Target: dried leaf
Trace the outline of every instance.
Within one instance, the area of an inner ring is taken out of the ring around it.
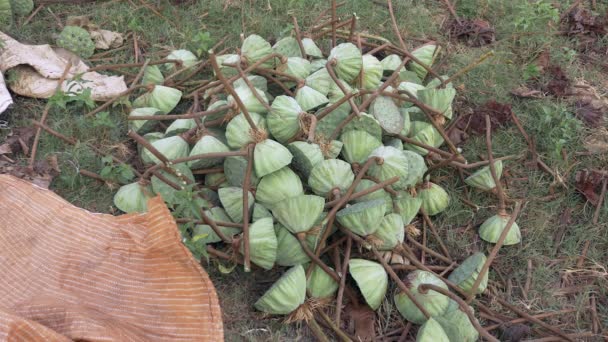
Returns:
[[[596,37],[600,37],[606,34],[607,30],[606,28],[608,23],[605,17],[598,15],[593,16],[592,12],[584,8],[578,7],[570,12],[565,23],[567,27],[566,31],[568,35],[588,35]]]
[[[484,134],[486,129],[485,118],[486,115],[490,115],[491,122],[493,131],[509,122],[512,117],[512,109],[510,104],[504,104],[491,100],[475,109],[469,121],[469,128],[472,134]]]
[[[560,67],[556,65],[551,65],[544,69],[549,78],[549,81],[546,87],[546,91],[555,96],[562,96],[566,95],[568,90],[570,86],[570,81],[566,75]]]
[[[455,20],[448,22],[447,27],[450,36],[462,41],[469,46],[478,47],[484,46],[493,43],[495,40],[495,30],[486,20],[476,19],[471,20],[461,19],[460,23]]]
[[[590,170],[584,169],[577,172],[575,176],[575,188],[585,196],[585,197],[592,205],[597,206],[599,201],[599,197],[601,192],[601,188],[603,180],[608,176],[601,172],[594,170]]]
[[[501,341],[508,342],[518,342],[529,336],[531,331],[529,326],[522,324],[514,324],[504,329],[501,337]]]
[[[542,98],[544,94],[540,91],[535,89],[531,89],[525,86],[520,86],[520,87],[513,89],[511,92],[512,95],[523,98]]]
[[[354,333],[359,341],[373,341],[375,337],[375,314],[373,310],[367,306],[356,306],[350,305],[345,308],[345,319],[349,320],[354,327]]]
[[[29,146],[35,134],[36,129],[32,127],[22,127],[13,129],[11,135],[7,137],[4,143],[0,144],[0,154],[15,154],[23,152],[26,155],[29,151]]]
[[[597,105],[592,101],[586,100],[576,101],[576,116],[580,119],[587,125],[591,127],[596,127],[602,125],[603,121],[603,114],[605,110],[602,105]]]

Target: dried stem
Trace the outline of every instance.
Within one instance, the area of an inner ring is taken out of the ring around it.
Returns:
[[[235,66],[235,67],[239,74],[242,80],[243,80],[254,96],[269,112],[271,109],[270,105],[265,100],[247,77],[239,63],[238,62]]]
[[[593,225],[598,223],[600,213],[603,206],[603,203],[605,199],[607,190],[608,181],[608,177],[604,177],[604,179],[602,183],[602,187],[599,199],[598,200],[597,206],[594,213],[592,221]]]
[[[451,260],[444,256],[425,246],[417,241],[408,234],[406,234],[406,236],[407,240],[420,250],[429,254],[449,264],[453,263],[452,262]]]
[[[169,164],[169,159],[165,156],[159,151],[147,140],[132,130],[130,130],[127,135],[130,137],[143,147],[149,151],[157,158],[163,163],[166,165]]]
[[[335,73],[335,72],[332,67],[336,65],[337,62],[334,58],[326,63],[326,70],[327,68],[329,74],[332,79],[340,89],[341,90],[343,94],[348,94],[349,92],[338,78]],[[352,109],[353,112],[359,117],[360,113],[359,109],[352,99],[352,97],[348,97],[347,100]]]
[[[452,259],[449,253],[448,249],[441,238],[436,229],[430,218],[425,211],[421,208],[420,210],[425,222],[429,227],[432,233],[439,244],[441,249],[445,256],[449,259],[449,263],[451,263]]]
[[[493,56],[494,56],[494,51],[489,51],[481,56],[479,59],[461,69],[448,78],[442,81],[440,85],[437,87],[443,87],[451,82],[455,79],[467,73],[478,66],[482,63],[487,59]]]
[[[332,28],[332,35],[331,46],[332,48],[336,46],[337,42],[336,35],[336,24],[338,19],[337,16],[336,11],[337,7],[336,4],[336,0],[332,0],[331,5],[331,12],[332,18],[331,22]]]
[[[393,30],[398,39],[402,49],[406,50],[408,48],[407,47],[403,39],[399,29],[398,26],[395,16],[391,0],[387,0],[388,9],[391,20]]]
[[[245,176],[243,182],[243,232],[244,268],[245,272],[249,272],[251,267],[250,258],[250,250],[249,217],[249,205],[248,201],[249,189],[253,163],[253,154],[254,144],[249,144],[247,147],[247,166]]]
[[[450,0],[443,0],[443,1],[448,9],[448,10],[455,20],[460,26],[461,22],[455,10],[453,5]]]
[[[228,105],[224,105],[226,106],[221,106],[212,110],[203,111],[184,114],[162,115],[137,116],[128,116],[127,120],[131,121],[144,120],[148,120],[161,121],[166,120],[189,119],[194,119],[216,114],[231,109],[232,107]]]
[[[396,176],[376,184],[364,190],[354,193],[350,196],[349,201],[359,198],[378,190],[386,187],[392,184],[397,182],[400,178],[399,176]],[[336,205],[340,202],[340,198],[336,199],[326,203],[325,206],[327,208],[332,207]]]
[[[316,113],[317,119],[318,121],[323,120],[322,119],[340,106],[345,102],[352,98],[356,94],[349,92],[345,93],[343,97],[339,100],[331,105],[325,108],[317,114]]]
[[[357,22],[357,18],[356,14],[353,13],[351,20],[350,27],[349,39],[351,42],[354,38],[354,34],[356,27]],[[359,39],[360,41],[360,36]]]
[[[334,333],[339,337],[342,342],[351,342],[354,341],[339,328],[339,325],[334,324],[330,318],[321,310],[318,310],[316,313],[321,317]]]
[[[92,178],[105,184],[106,182],[106,180],[104,178],[97,174],[93,172],[89,171],[85,169],[79,169],[79,174],[83,175],[84,176]]]
[[[486,127],[486,144],[488,156],[489,165],[492,177],[495,183],[496,187],[495,186],[497,196],[499,201],[498,208],[499,214],[504,214],[506,206],[505,205],[505,197],[504,192],[497,173],[494,161],[492,150],[491,122],[490,116],[486,115],[485,119]]]
[[[335,314],[335,321],[337,325],[340,325],[341,321],[342,304],[343,300],[343,295],[346,284],[345,285],[346,279],[346,275],[348,271],[348,265],[350,260],[350,256],[352,247],[352,239],[347,236],[346,248],[344,252],[344,259],[343,259],[341,272],[342,276],[340,280],[337,294]]]
[[[150,65],[157,65],[171,63],[178,64],[182,64],[182,60],[166,59],[162,59],[157,61],[151,62],[147,61],[143,63],[137,63],[115,64],[99,65],[91,68],[86,71],[91,72],[105,70],[113,70],[123,68],[127,68],[140,67]]]
[[[201,159],[210,158],[214,158],[236,156],[243,156],[243,157],[247,156],[247,151],[230,151],[226,152],[220,152],[200,154],[175,159],[168,162],[173,165]],[[159,163],[148,168],[145,172],[143,176],[144,178],[152,172],[156,170],[162,166]]]
[[[316,321],[314,317],[311,319],[306,321],[306,322],[313,334],[316,338],[317,341],[322,342],[330,342],[329,338],[326,335]]]
[[[302,40],[302,38],[300,30],[296,16],[292,16],[292,20],[296,37],[296,40],[298,44],[302,57],[302,58],[306,58],[307,56]]]

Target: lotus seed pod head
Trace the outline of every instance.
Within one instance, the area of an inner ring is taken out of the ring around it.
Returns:
[[[300,48],[296,38],[290,37],[285,37],[278,40],[272,47],[275,53],[281,54],[282,56],[289,57],[296,57],[301,58],[306,56],[302,56]]]
[[[153,192],[161,196],[166,204],[176,204],[179,200],[177,193],[179,191],[166,183],[154,175],[151,179],[151,184]],[[187,179],[191,182],[194,182],[194,177],[191,171],[186,164],[182,163],[171,166],[174,172],[181,175],[181,178],[164,170],[158,171],[162,176],[175,184],[181,185],[183,177]]]
[[[441,325],[446,335],[450,337],[450,341],[474,342],[479,340],[479,333],[466,314],[460,308],[446,313],[442,316],[433,318]],[[468,310],[473,310],[470,306]]]
[[[377,58],[372,55],[367,54],[362,56],[362,62],[363,80],[362,85],[364,89],[373,90],[377,88],[380,85],[383,73],[383,68],[380,62]]]
[[[412,51],[412,55],[425,65],[431,67],[435,60],[437,56],[440,49],[438,47],[435,43],[429,43],[421,46],[417,48]],[[427,71],[424,67],[417,63],[412,61],[409,65],[408,69],[415,72],[420,79],[424,79],[426,77]]]
[[[261,114],[265,114],[268,110],[266,106],[269,102],[263,90],[253,88],[261,98],[263,102],[258,99],[250,88],[246,86],[242,86],[234,89],[236,94],[248,112],[253,112]],[[227,99],[228,105],[236,107],[237,103],[233,96],[231,94]]]
[[[393,100],[393,99],[387,96],[379,96],[371,103],[370,112],[376,119],[383,130],[389,134],[398,134],[404,129],[404,118],[398,107]]]
[[[317,164],[324,160],[323,154],[319,145],[302,141],[296,141],[287,145],[288,150],[292,153],[293,157],[292,164],[296,170],[300,172],[303,175],[304,179],[308,179],[311,171]]]
[[[430,89],[426,89],[420,90],[417,93],[419,100],[435,111],[441,114],[447,119],[452,119],[452,103],[456,95],[456,90],[453,88],[445,88],[441,89],[435,88]]]
[[[284,167],[280,169],[261,178],[261,179],[257,187],[256,199],[261,203],[271,210],[276,203],[281,202],[288,198],[302,195],[304,192],[302,183],[299,177],[288,167]]]
[[[401,65],[402,61],[401,57],[395,54],[391,54],[382,59],[382,61],[380,62],[383,69],[386,72],[392,73],[393,72]]]
[[[349,272],[354,279],[364,298],[368,305],[374,310],[378,309],[384,299],[388,286],[388,276],[383,266],[378,263],[363,259],[351,259],[349,262]]]
[[[319,70],[324,69],[326,68],[327,60],[323,58],[318,58],[320,59],[315,59],[311,61],[311,73],[313,73]]]
[[[198,236],[197,242],[203,243],[205,244],[218,242],[222,241],[220,237],[216,234],[212,227],[208,225],[198,225],[194,227],[192,235],[194,240]],[[205,214],[211,219],[217,222],[232,222],[225,211],[225,210],[220,207],[214,207],[207,210],[205,210]],[[219,230],[227,237],[231,237],[239,233],[242,230],[239,228],[231,227],[227,227],[218,225]]]
[[[304,47],[305,53],[309,56],[311,56],[317,58],[323,58],[323,56],[322,52],[315,42],[312,39],[308,38],[302,38],[302,43]]]
[[[409,193],[405,191],[399,191],[397,195],[393,200],[393,207],[395,208],[395,212],[401,215],[404,225],[410,224],[415,217],[419,211],[422,203],[422,200],[418,197],[414,197]]]
[[[342,155],[347,162],[352,163],[364,164],[375,149],[382,146],[382,142],[375,137],[369,134],[368,132],[360,130],[350,130],[342,133],[340,138],[343,143]]]
[[[386,203],[388,209],[392,208],[392,199],[391,195],[382,188],[381,188],[373,192],[352,200],[352,204],[353,203],[363,202],[378,199],[383,199]],[[353,192],[355,193],[361,192],[378,184],[368,179],[361,179],[361,180]]]
[[[162,85],[164,82],[164,77],[158,65],[148,65],[144,70],[144,74],[142,78],[142,84],[145,85]]]
[[[399,80],[401,81],[410,82],[414,83],[421,84],[423,83],[421,78],[419,77],[418,76],[416,72],[411,71],[407,70],[404,67],[399,73]]]
[[[475,282],[476,281],[483,266],[486,261],[486,257],[481,251],[470,256],[466,259],[449,275],[448,280],[457,285],[461,289],[466,292],[470,292]],[[488,272],[485,272],[484,276],[481,281],[477,289],[476,294],[481,294],[486,289],[488,280]]]
[[[320,144],[321,150],[325,159],[335,159],[340,155],[343,145],[342,141],[336,140],[333,140],[323,143]]]
[[[304,303],[306,296],[306,278],[305,271],[302,265],[298,265],[291,268],[278,279],[272,286],[254,305],[257,310],[271,314],[286,315],[297,309],[300,305]]]
[[[141,212],[145,212],[147,209],[147,201],[153,197],[153,193],[151,187],[142,185],[138,182],[134,182],[126,185],[121,186],[115,195],[113,201],[115,206],[120,210],[126,213]]]
[[[405,182],[408,178],[410,163],[407,156],[402,151],[390,146],[380,146],[370,153],[370,158],[375,158],[381,161],[372,164],[368,171],[369,174],[381,181],[384,181],[394,177],[399,177],[399,180],[391,185],[391,187],[398,190],[403,189],[408,185]]]
[[[495,183],[491,173],[490,166],[488,165],[478,170],[470,176],[465,179],[465,183],[480,190],[485,191],[490,191],[496,187],[496,183]],[[503,168],[503,164],[501,160],[499,160],[494,162],[494,166],[496,171],[497,177],[499,180],[501,177]]]
[[[320,92],[306,85],[305,85],[297,89],[295,97],[296,100],[301,107],[303,111],[309,111],[326,104],[330,101],[328,98]]]
[[[261,204],[256,202],[253,207],[252,216],[252,221],[254,222],[260,219],[270,217],[268,218],[273,218],[271,213],[270,212],[266,207]]]
[[[485,241],[492,243],[497,243],[504,229],[506,228],[507,224],[511,218],[511,216],[507,214],[500,214],[500,213],[487,219],[479,228],[479,236]],[[521,242],[521,232],[519,227],[515,221],[511,227],[503,243],[505,246],[517,244]]]
[[[361,236],[366,236],[374,233],[379,227],[379,225],[387,209],[386,201],[382,199],[377,199],[369,201],[356,203],[346,207],[337,212],[336,218],[340,224],[354,233]]]
[[[333,82],[326,68],[322,68],[313,72],[307,78],[306,76],[305,84],[311,88],[317,91],[325,96],[328,96],[331,86]]]
[[[412,139],[420,143],[433,147],[439,147],[443,143],[443,139],[437,130],[430,123],[419,121],[412,121],[410,128],[410,135]],[[412,144],[408,144],[404,146],[408,149],[418,153],[424,155],[428,154],[428,150],[424,148]]]
[[[315,224],[323,211],[325,202],[323,198],[315,195],[298,195],[300,196],[291,197],[275,204],[272,209],[272,213],[276,220],[284,226],[290,231],[295,234],[310,230]]]
[[[218,189],[219,198],[226,212],[233,222],[242,223],[243,221],[243,189],[238,187],[227,187]],[[248,191],[248,209],[250,215],[253,208],[254,200],[255,202],[253,195]]]
[[[147,142],[153,143],[153,142],[161,139],[164,138],[164,134],[161,132],[153,132],[149,133],[146,133],[143,137]],[[142,145],[138,144],[137,146],[138,152],[138,154],[141,159],[143,149]]]
[[[246,173],[248,161],[244,157],[238,156],[232,156],[225,158],[223,166],[224,168],[224,173],[228,182],[230,186],[238,187],[242,187]],[[255,172],[251,172],[250,183],[251,186],[255,186],[259,183],[260,179],[255,175]]]
[[[400,133],[401,135],[405,136],[409,136],[411,128],[410,113],[410,111],[405,108],[400,108],[399,110],[403,118],[403,127]]]
[[[377,139],[381,141],[383,133],[380,124],[377,119],[373,116],[369,114],[365,113],[361,113],[361,115],[351,120],[348,124],[343,127],[342,133],[351,130],[361,130],[365,131]]]
[[[281,63],[277,68],[277,70],[284,73],[292,76],[299,80],[303,80],[309,76],[311,72],[312,67],[309,61],[303,58],[297,57],[289,57],[286,63]]]
[[[394,247],[403,242],[405,235],[405,233],[403,221],[400,215],[395,213],[392,213],[385,216],[380,223],[380,226],[373,235],[381,241],[382,241],[382,244],[378,246],[378,250],[392,250]]]
[[[258,75],[248,75],[247,78],[250,83],[257,89],[264,92],[267,92],[268,88],[267,82],[266,78],[263,77]],[[234,82],[233,85],[234,88],[244,87],[248,87],[247,83],[241,78],[240,78]]]
[[[331,194],[334,189],[338,190],[340,195],[344,195],[351,185],[354,180],[354,174],[349,163],[338,159],[329,159],[321,162],[314,167],[308,180],[308,184],[314,193],[320,196],[326,197]]]
[[[407,176],[402,180],[402,184],[406,187],[412,187],[419,183],[423,182],[423,177],[426,171],[427,171],[427,167],[424,161],[424,158],[420,154],[407,150],[401,151],[405,155],[409,162],[409,167]]]
[[[416,342],[450,342],[450,340],[443,329],[441,325],[433,318],[429,318],[419,329],[416,337]]]
[[[181,101],[182,93],[180,90],[169,87],[159,85],[155,85],[153,89],[145,93],[133,101],[133,107],[152,107],[157,108],[164,114],[170,113],[177,105]]]
[[[56,41],[57,46],[68,50],[85,59],[91,57],[94,53],[95,49],[95,45],[89,33],[83,28],[76,26],[65,26],[59,35]]]
[[[410,291],[412,295],[417,301],[428,313],[431,317],[435,318],[444,314],[448,307],[449,301],[449,297],[432,290],[422,291],[419,287],[420,285],[427,284],[438,286],[447,290],[447,285],[438,277],[431,273],[426,271],[416,270],[408,274],[404,282]],[[404,292],[398,290],[394,297],[394,300],[398,310],[405,319],[416,324],[423,324],[427,319],[414,303]]]
[[[403,145],[402,141],[398,138],[389,138],[384,141],[384,145],[389,146],[396,148],[400,150],[403,150]]]
[[[133,120],[129,122],[129,128],[133,130],[139,134],[144,134],[149,132],[154,129],[154,128],[158,122],[154,120]],[[156,108],[146,107],[141,108],[136,108],[131,111],[129,116],[142,116],[159,115],[163,113]]]
[[[182,49],[176,50],[170,52],[166,58],[169,60],[176,60],[181,63],[167,63],[163,66],[170,72],[173,73],[180,69],[185,68],[191,68],[198,63],[198,59],[195,54],[188,50]]]
[[[231,119],[229,123],[227,124],[225,133],[228,145],[233,149],[240,149],[248,145],[248,144],[256,142],[256,136],[243,113],[238,115]],[[267,128],[265,119],[260,115],[251,111],[249,114],[253,122],[260,132],[264,132]]]
[[[177,119],[166,129],[165,134],[167,136],[173,136],[184,133],[196,127],[196,121],[193,119]]]
[[[151,143],[151,145],[169,160],[172,160],[188,156],[189,152],[189,146],[187,142],[180,136],[175,136],[171,137],[168,137],[157,140]],[[142,161],[146,164],[160,164],[161,162],[158,158],[145,148],[143,148],[141,154]]]
[[[276,263],[281,266],[293,266],[303,264],[308,262],[311,260],[304,251],[299,241],[289,230],[279,223],[274,226],[277,239],[277,250]]]
[[[194,156],[203,154],[218,153],[228,152],[229,148],[225,144],[215,137],[211,135],[204,135],[195,145],[190,152],[190,156]],[[195,169],[209,168],[223,163],[224,159],[223,157],[215,157],[211,158],[203,158],[187,162],[190,168]]]
[[[227,113],[228,113],[228,109],[221,110],[219,109],[228,105],[228,104],[226,100],[216,100],[209,105],[207,109],[208,111],[215,110],[220,110],[220,111],[214,114],[208,115],[201,118],[204,122],[214,121],[218,120],[223,119],[225,118]],[[224,126],[226,125],[221,125]]]
[[[404,91],[406,92],[415,98],[418,98],[418,91],[424,90],[428,88],[420,84],[414,82],[410,82],[404,81],[406,82],[401,82],[398,86],[398,90]]]
[[[249,227],[250,256],[253,263],[267,270],[272,269],[276,260],[277,246],[278,242],[276,237],[272,218],[263,218],[256,221]],[[243,252],[243,243],[241,240],[241,246],[240,251]]]
[[[262,177],[278,170],[290,164],[293,157],[287,148],[275,141],[270,139],[266,139],[255,145],[254,153],[253,157],[254,161],[254,166],[255,172],[258,177]]]
[[[444,211],[448,206],[450,202],[449,196],[445,190],[440,186],[431,182],[427,182],[422,184],[418,190],[417,197],[421,199],[422,202],[421,207],[427,215],[432,216],[436,215]]]
[[[282,143],[285,143],[297,135],[300,131],[300,123],[303,110],[295,99],[288,96],[282,95],[276,97],[272,104],[271,110],[267,116],[266,121],[269,131],[276,140]]]
[[[321,139],[328,139],[343,120],[347,118],[349,115],[351,108],[348,103],[343,103],[343,104],[332,110],[324,117],[320,120],[317,120],[317,126],[315,132],[315,136]],[[329,105],[320,109],[319,108],[319,112],[326,110]],[[344,128],[341,132],[345,132]]]
[[[338,289],[339,285],[335,280],[320,267],[318,265],[314,265],[310,277],[307,281],[307,288],[312,298],[332,298],[335,294]],[[334,269],[330,267],[330,269]]]
[[[358,75],[362,67],[362,55],[358,47],[351,43],[343,43],[334,47],[330,52],[328,59],[330,61],[335,61],[335,70],[338,77],[348,83],[351,83]]]
[[[270,44],[260,36],[255,34],[252,34],[245,38],[241,47],[241,52],[242,56],[246,59],[247,63],[250,65],[269,55],[273,53],[273,50]],[[262,66],[267,67],[274,67],[274,64],[272,60],[270,60],[262,64]]]
[[[227,64],[235,64],[240,63],[240,56],[236,54],[227,54],[221,55],[216,56],[217,63],[222,74],[226,77],[232,77],[238,75],[238,71],[235,67],[224,65]],[[214,74],[215,76],[215,69]]]

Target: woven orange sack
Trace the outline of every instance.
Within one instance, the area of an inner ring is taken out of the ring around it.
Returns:
[[[73,206],[52,192],[8,175],[0,175],[0,341],[223,341],[222,314],[214,287],[207,274],[180,241],[180,234],[170,213],[159,196],[148,202],[149,212],[142,214],[130,214],[119,216],[92,213]]]

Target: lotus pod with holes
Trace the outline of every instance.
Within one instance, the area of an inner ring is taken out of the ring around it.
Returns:
[[[401,132],[404,126],[404,118],[394,101],[389,96],[378,96],[371,104],[370,112],[376,119],[381,127],[389,134],[397,134]]]
[[[151,177],[151,186],[154,193],[160,195],[167,204],[177,204],[179,199],[176,194],[179,191],[187,184],[186,178],[192,183],[194,182],[194,177],[189,167],[184,163],[179,163],[171,166],[175,174],[162,170],[158,171],[160,175],[180,187],[180,190],[174,188],[163,181],[156,176]]]
[[[145,93],[133,101],[133,107],[137,108],[140,107],[150,107],[157,108],[164,114],[170,113],[177,105],[181,99],[182,93],[180,90],[160,85],[155,85],[153,89]]]
[[[381,221],[379,227],[373,235],[377,238],[382,241],[381,245],[377,247],[380,250],[391,250],[399,244],[403,242],[405,235],[404,224],[402,219],[400,215],[395,213],[391,213],[386,215]]]
[[[410,130],[411,130],[410,111],[405,108],[400,108],[399,110],[403,118],[403,127],[400,133],[401,135],[405,136],[409,136]],[[401,145],[403,146],[403,144],[401,141]],[[404,147],[400,148],[403,149],[403,148]]]
[[[164,82],[164,77],[158,65],[148,65],[144,70],[144,74],[142,78],[142,84],[145,85],[162,85]]]
[[[295,141],[286,146],[293,155],[292,166],[303,175],[305,179],[308,179],[311,171],[317,164],[324,160],[322,152],[318,144],[310,143],[302,141]]]
[[[368,171],[369,175],[374,177],[381,181],[384,181],[394,177],[399,177],[399,180],[391,185],[392,188],[397,189],[404,189],[407,185],[405,182],[409,173],[409,159],[402,151],[390,146],[381,146],[372,151],[369,158],[377,158],[381,161],[379,162],[372,163]]]
[[[389,138],[384,141],[384,145],[393,147],[399,150],[403,150],[403,144],[400,138]]]
[[[418,84],[422,84],[422,79],[418,76],[416,72],[411,71],[407,70],[404,67],[399,73],[399,80],[401,81],[408,82],[412,82]]]
[[[226,211],[226,212],[233,222],[239,223],[243,223],[243,189],[238,187],[225,187],[218,190],[219,197],[223,207]],[[253,206],[255,200],[252,194],[248,191],[248,205],[249,217],[251,217],[251,213]]]
[[[83,28],[76,26],[65,26],[59,35],[56,41],[57,46],[70,51],[83,58],[90,58],[94,53],[95,49],[95,45],[89,33]],[[155,105],[150,107],[156,107]]]
[[[336,281],[319,266],[315,265],[307,282],[307,288],[312,298],[332,298],[335,294],[338,289],[339,285]],[[334,269],[330,267],[331,271]]]
[[[213,102],[212,102],[207,109],[208,111],[215,110],[220,110],[220,111],[214,114],[208,115],[201,118],[204,122],[214,121],[219,120],[225,119],[227,112],[228,114],[228,109],[222,110],[219,109],[228,105],[228,104],[226,100],[218,100]]]
[[[291,197],[275,204],[272,209],[273,216],[293,234],[307,231],[313,227],[323,212],[325,202],[323,198],[315,195],[298,195],[300,196]]]
[[[190,152],[190,156],[193,156],[201,154],[219,153],[228,152],[229,148],[217,138],[211,135],[205,135],[200,138]],[[188,162],[189,167],[193,169],[198,169],[209,168],[223,163],[224,159],[223,157],[214,157],[212,158],[204,158],[191,161]]]
[[[508,222],[511,218],[511,216],[507,214],[497,214],[487,219],[479,228],[479,236],[485,241],[492,243],[497,243],[503,231],[506,227]],[[521,234],[520,229],[516,222],[514,222],[511,227],[503,243],[504,246],[518,244],[521,240]]]
[[[277,239],[276,237],[272,218],[263,218],[250,225],[249,230],[250,256],[252,262],[262,268],[267,270],[272,269],[276,260],[277,252]],[[243,240],[241,240],[240,252],[243,253]]]
[[[192,233],[193,237],[200,236],[199,242],[206,244],[210,243],[214,243],[222,241],[221,239],[215,232],[211,226],[205,224],[201,225],[196,225],[193,229]],[[205,210],[205,215],[215,222],[232,222],[223,208],[219,207],[215,207]],[[239,228],[222,226],[218,224],[217,226],[222,233],[229,238],[239,233],[242,230]]]
[[[257,310],[270,314],[286,315],[297,309],[306,300],[306,276],[305,271],[301,264],[291,268],[278,279],[272,286],[254,305]]]
[[[302,56],[300,48],[296,38],[290,37],[286,37],[277,41],[272,47],[275,52],[283,56],[288,57],[296,57],[301,58],[306,56]]]
[[[444,211],[448,207],[450,200],[448,193],[440,186],[431,182],[428,182],[420,186],[417,197],[422,201],[421,205],[421,209],[424,210],[427,215],[432,216],[436,215]]]
[[[242,57],[246,60],[249,65],[253,64],[263,58],[273,53],[273,50],[270,44],[264,39],[258,35],[253,34],[245,38],[241,46],[241,53]],[[261,65],[267,67],[273,67],[274,65],[272,58]]]
[[[335,61],[335,65],[331,65],[335,70],[337,76],[344,81],[349,83],[353,82],[360,72],[362,67],[362,55],[360,50],[353,43],[341,43],[333,48],[330,52],[328,59],[331,62]]]
[[[242,187],[243,183],[246,173],[248,161],[244,157],[238,156],[233,156],[225,158],[223,166],[225,175],[228,182],[231,185],[229,186]],[[251,172],[250,181],[250,186],[255,186],[259,183],[260,179],[255,175],[255,172]]]
[[[420,143],[433,147],[438,147],[444,142],[443,138],[438,131],[434,128],[432,124],[425,122],[419,121],[415,121],[411,123],[410,135],[412,139]],[[418,153],[422,155],[426,155],[429,151],[426,149],[412,144],[408,144],[404,146],[408,149]]]
[[[264,91],[256,88],[253,88],[256,92],[261,98],[263,102],[258,99],[250,88],[246,86],[242,86],[234,89],[237,95],[248,112],[253,112],[261,114],[265,114],[268,110],[266,106],[269,102]],[[227,97],[227,101],[228,105],[234,106],[238,105],[232,95]]]
[[[290,164],[293,157],[292,155],[286,147],[275,141],[270,139],[266,139],[261,142],[256,144],[253,155],[255,172],[258,177],[262,177],[278,170]]]
[[[478,170],[474,173],[465,179],[465,183],[480,190],[485,191],[491,191],[496,187],[496,183],[495,183],[491,173],[490,166],[488,165]],[[496,171],[496,175],[499,180],[502,175],[503,165],[502,160],[494,161],[494,166]]]
[[[256,137],[253,133],[253,131],[244,114],[240,114],[231,119],[226,128],[225,135],[229,146],[234,149],[240,149],[251,143],[256,142]],[[267,128],[265,119],[260,115],[251,111],[249,114],[254,124],[259,131],[265,131]]]
[[[481,252],[477,252],[466,259],[449,275],[448,280],[457,285],[461,289],[466,292],[470,292],[472,289],[475,282],[479,276],[479,274],[486,260],[486,256]],[[486,289],[488,281],[488,272],[486,272],[477,289],[476,294],[481,294]]]
[[[388,276],[382,265],[378,263],[363,259],[351,259],[349,262],[349,272],[354,279],[364,298],[367,304],[374,310],[378,309],[384,299],[388,286]]]
[[[308,86],[304,85],[298,89],[296,93],[295,98],[298,103],[304,111],[308,111],[324,105],[328,103],[329,99],[324,95],[318,91]]]
[[[120,187],[114,196],[113,201],[114,205],[120,210],[126,213],[141,212],[145,212],[147,209],[147,201],[153,197],[152,187],[143,185],[138,182],[134,182]]]
[[[351,130],[343,133],[340,138],[343,143],[342,155],[347,162],[352,163],[364,164],[367,160],[372,152],[378,147],[382,146],[382,142],[365,131],[357,130]]]
[[[395,71],[401,65],[402,61],[401,57],[395,54],[391,54],[382,59],[381,63],[380,61],[382,67],[385,72],[391,73]]]
[[[356,203],[346,207],[337,212],[336,218],[340,224],[354,233],[361,236],[366,236],[374,233],[379,227],[379,225],[387,209],[386,200],[381,199],[374,200]]]
[[[429,318],[419,329],[416,337],[416,342],[450,342],[450,340],[443,329],[441,325],[433,318]]]
[[[428,284],[438,286],[446,290],[448,289],[447,285],[438,277],[432,273],[420,270],[417,270],[409,273],[403,282],[408,288],[413,296],[417,301],[428,313],[433,318],[443,315],[447,310],[449,302],[449,297],[432,290],[421,291],[419,285]],[[404,292],[398,290],[394,297],[395,304],[401,315],[407,320],[418,325],[424,323],[427,319],[414,303]]]
[[[479,333],[472,323],[467,315],[461,309],[457,309],[446,313],[442,316],[433,318],[441,325],[446,335],[450,337],[450,341],[469,342],[474,342],[479,340]],[[473,310],[470,306],[468,310]]]
[[[399,191],[397,196],[394,197],[393,201],[393,205],[395,209],[395,212],[400,214],[405,225],[410,224],[415,217],[419,211],[422,203],[422,200],[418,197],[413,197],[410,193],[403,191]]]
[[[412,51],[412,55],[425,65],[431,67],[435,60],[437,56],[439,51],[439,47],[434,43],[428,43],[417,48]],[[408,66],[408,69],[415,72],[420,79],[424,79],[426,77],[427,71],[424,67],[417,63],[412,61]]]
[[[362,73],[363,71],[362,85],[363,89],[374,90],[380,85],[383,73],[383,68],[380,62],[377,58],[372,55],[367,54],[362,56]]]
[[[331,88],[333,82],[326,68],[323,68],[313,72],[307,78],[306,76],[305,84],[311,88],[326,96],[328,95]]]
[[[446,88],[448,87],[442,89],[434,88],[429,89],[429,88],[417,91],[417,96],[419,100],[428,106],[448,119],[452,119],[452,103],[456,95],[456,90],[453,88]]]
[[[189,151],[189,147],[187,142],[180,136],[174,136],[172,137],[162,138],[151,143],[152,146],[157,150],[165,157],[169,160],[172,160],[188,156]],[[158,158],[147,149],[143,147],[141,157],[144,164],[160,164],[161,162]]]
[[[347,93],[355,93],[355,94],[359,91],[343,80],[339,79],[335,82],[332,78],[330,85],[328,96],[330,103],[334,103],[339,101],[345,96],[345,92],[341,89],[344,88]]]
[[[280,169],[261,178],[261,179],[257,187],[256,196],[257,201],[266,206],[267,208],[272,209],[276,203],[283,201],[288,198],[302,195],[304,192],[301,180],[289,167],[284,167]]]
[[[317,58],[323,58],[323,54],[319,47],[317,45],[312,39],[308,38],[302,38],[302,43],[304,47],[305,53],[309,56],[311,56]]]
[[[333,189],[337,189],[340,195],[344,195],[353,182],[355,176],[351,169],[350,163],[337,159],[329,159],[321,162],[314,167],[308,180],[308,184],[314,193],[320,196],[327,197],[331,193]]]
[[[342,131],[343,133],[352,130],[361,130],[365,131],[377,139],[381,141],[382,137],[382,128],[378,120],[371,115],[366,113],[361,113],[360,117],[356,117],[346,124]]]
[[[309,262],[310,259],[303,249],[296,236],[295,236],[286,228],[282,224],[278,223],[274,226],[277,239],[277,254],[276,263],[281,266],[293,266],[303,264]],[[314,246],[308,246],[314,249]]]
[[[301,128],[302,115],[305,115],[303,110],[295,99],[288,96],[282,95],[276,97],[272,104],[272,108],[266,118],[266,121],[269,131],[276,140],[282,143],[285,143],[297,135]]]
[[[156,126],[158,122],[154,120],[134,120],[129,122],[129,128],[133,130],[139,134],[144,134],[150,132]],[[148,107],[141,108],[136,108],[131,111],[129,115],[134,117],[139,116],[161,115],[163,113],[156,108]]]

